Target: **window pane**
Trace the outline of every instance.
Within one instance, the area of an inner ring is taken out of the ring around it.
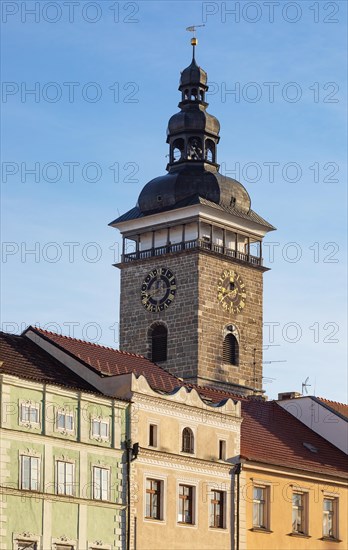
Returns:
[[[108,424],[105,422],[101,422],[101,436],[103,437],[107,437],[108,435]]]
[[[21,488],[27,490],[31,489],[30,488],[30,457],[24,456],[22,456],[22,479]]]
[[[334,515],[335,511],[334,509],[335,503],[333,499],[325,498],[323,502],[323,536],[330,537],[335,537],[336,535],[334,525]]]
[[[92,434],[96,436],[100,435],[100,425],[99,421],[95,420],[93,420],[92,423]]]
[[[18,550],[37,550],[37,544],[36,542],[24,541],[16,541]]]
[[[60,428],[64,429],[65,427],[65,415],[62,413],[58,413],[57,418],[57,424],[58,428]]]
[[[109,476],[109,471],[105,469],[102,469],[102,500],[108,500],[108,494]]]
[[[292,518],[292,528],[293,532],[304,533],[304,521],[303,498],[303,494],[293,494],[293,500],[292,498],[293,503]]]
[[[71,415],[66,415],[66,429],[68,430],[72,430],[73,428],[73,416]]]
[[[25,405],[21,405],[21,421],[25,422],[29,422],[29,407]]]
[[[65,463],[66,479],[65,495],[73,495],[73,464],[71,463]]]
[[[38,409],[33,407],[30,407],[29,410],[29,417],[31,422],[38,423],[39,418],[38,417]]]
[[[30,460],[31,464],[31,487],[29,487],[33,490],[38,490],[39,488],[39,459],[32,456]]]

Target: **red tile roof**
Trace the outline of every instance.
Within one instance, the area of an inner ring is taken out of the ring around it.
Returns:
[[[343,416],[348,419],[348,405],[323,398],[320,397],[315,399],[321,402],[329,408],[337,412]]]
[[[133,373],[137,376],[142,375],[146,377],[152,389],[168,392],[172,391],[183,384],[180,380],[149,360],[142,356],[118,350],[93,343],[57,334],[35,327],[30,327],[26,330],[32,330],[67,353],[104,376],[115,376],[129,373]]]
[[[165,392],[171,392],[178,387],[183,386],[196,389],[203,399],[211,400],[214,403],[218,403],[225,399],[242,399],[239,395],[226,391],[209,387],[202,387],[192,384],[188,384],[168,372],[163,368],[147,359],[143,356],[118,350],[113,348],[73,338],[44,330],[37,327],[30,327],[26,330],[32,330],[67,353],[104,376],[115,376],[134,372],[136,376],[144,375],[151,386],[154,390]]]
[[[274,465],[301,470],[335,475],[348,478],[348,469],[347,456],[341,451],[310,429],[281,407],[276,402],[248,401],[242,401],[242,413],[243,419],[241,433],[241,455],[248,460],[270,465]],[[308,447],[318,450],[313,453]]]
[[[14,335],[0,332],[0,359],[3,363],[0,367],[0,373],[4,373],[26,379],[44,383],[53,384],[78,390],[87,391],[99,394],[99,392],[92,386],[39,347],[29,339],[22,336]]]

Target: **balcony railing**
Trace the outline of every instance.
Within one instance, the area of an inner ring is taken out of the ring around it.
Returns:
[[[166,254],[180,252],[185,250],[198,249],[207,250],[257,266],[262,266],[262,258],[240,252],[240,251],[225,247],[222,246],[203,239],[195,239],[193,240],[177,243],[169,244],[162,246],[134,252],[122,255],[122,262],[127,263],[138,260],[141,260],[153,257],[161,256]]]

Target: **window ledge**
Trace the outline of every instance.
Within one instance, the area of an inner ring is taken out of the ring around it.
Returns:
[[[254,527],[250,529],[250,531],[255,532],[269,534],[273,533],[273,531],[269,529],[260,527]]]
[[[194,523],[178,522],[177,521],[177,525],[182,526],[191,527],[195,527],[195,524]]]
[[[307,534],[303,533],[298,533],[294,532],[292,533],[288,533],[288,536],[290,536],[302,538],[308,539],[312,537],[311,536]]]
[[[336,537],[328,537],[324,536],[319,539],[320,540],[327,542],[330,542],[339,543],[343,541],[340,539],[334,538]]]

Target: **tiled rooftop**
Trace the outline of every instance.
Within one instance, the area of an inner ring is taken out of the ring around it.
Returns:
[[[243,401],[242,406],[241,455],[248,460],[271,465],[282,466],[299,470],[336,475],[340,477],[348,478],[348,465],[346,455],[302,423],[275,402],[249,401]]]
[[[0,373],[4,373],[16,376],[21,378],[48,384],[53,384],[68,388],[99,393],[95,388],[88,383],[36,345],[30,340],[24,337],[0,332],[0,360],[2,364],[0,367]]]

